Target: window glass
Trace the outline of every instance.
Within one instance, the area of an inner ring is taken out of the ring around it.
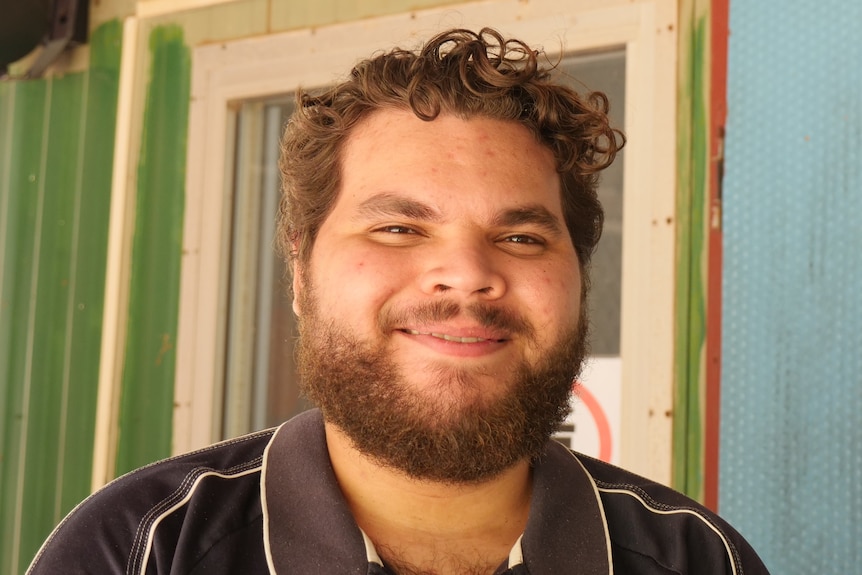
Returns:
[[[275,221],[280,195],[280,181],[278,167],[279,142],[284,125],[293,109],[293,96],[288,95],[276,100],[243,102],[235,116],[237,140],[235,148],[230,270],[223,398],[222,437],[226,438],[275,425],[309,407],[300,396],[294,358],[294,344],[297,334],[286,267],[274,247]]]
[[[618,356],[620,352],[620,313],[622,256],[623,154],[603,173],[598,192],[605,211],[605,217],[602,238],[593,257],[590,273],[591,282],[590,305],[591,331],[591,351],[594,356]],[[625,57],[623,49],[576,56],[565,59],[558,69],[570,79],[572,87],[579,91],[600,91],[605,93],[611,102],[610,115],[613,126],[624,129],[625,75]]]

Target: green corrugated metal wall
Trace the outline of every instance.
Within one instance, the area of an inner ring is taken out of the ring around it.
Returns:
[[[108,221],[122,28],[119,22],[106,23],[92,33],[89,71],[54,78],[0,83],[0,355],[0,573],[21,573],[49,531],[90,489],[106,258]]]
[[[138,164],[135,229],[129,302],[129,319],[125,357],[116,471],[118,475],[169,455],[171,451],[174,381],[185,187],[186,140],[190,92],[191,57],[189,48],[184,44],[182,27],[174,26],[158,26],[149,35],[150,64],[141,148]]]
[[[93,32],[88,71],[39,80],[0,83],[0,314],[0,573],[21,573],[49,532],[73,506],[90,493],[104,293],[110,200],[122,27],[114,21]],[[189,97],[190,55],[178,27],[162,26],[150,32],[150,69],[140,156],[129,303],[129,330],[125,354],[116,473],[121,473],[170,454],[173,383],[184,196],[185,142]]]

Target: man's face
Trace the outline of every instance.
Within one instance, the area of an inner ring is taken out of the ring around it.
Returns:
[[[300,363],[306,393],[322,408],[326,420],[342,429],[360,451],[413,476],[451,482],[477,481],[493,476],[520,459],[535,455],[567,410],[569,389],[584,357],[585,321],[581,317],[579,264],[562,216],[559,182],[551,152],[539,144],[527,129],[515,123],[479,118],[464,120],[445,115],[428,123],[405,111],[379,111],[357,126],[345,145],[342,161],[342,183],[338,199],[320,229],[309,262],[295,266],[295,308],[301,320]]]

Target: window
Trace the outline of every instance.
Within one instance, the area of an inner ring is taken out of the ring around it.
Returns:
[[[230,267],[227,295],[227,322],[225,337],[221,439],[276,425],[307,407],[300,399],[293,352],[296,330],[285,266],[274,248],[275,222],[280,194],[280,181],[277,163],[282,129],[293,108],[292,97],[284,97],[261,101],[248,101],[241,104],[235,116],[236,140],[233,168],[233,195],[231,217]]]
[[[620,125],[624,119],[628,142],[618,173],[606,174],[602,194],[609,216],[593,273],[596,300],[594,354],[617,359],[617,378],[622,382],[619,403],[619,461],[627,467],[662,482],[669,483],[672,393],[675,220],[676,3],[671,0],[549,0],[527,3],[516,0],[493,0],[200,47],[194,51],[182,286],[174,426],[174,451],[179,452],[208,444],[219,438],[274,423],[298,407],[284,382],[273,383],[271,373],[290,374],[292,353],[273,351],[291,338],[285,330],[292,319],[280,270],[267,249],[273,188],[277,189],[272,153],[290,100],[286,95],[300,86],[325,86],[347,72],[357,59],[394,45],[413,46],[439,29],[461,26],[473,29],[489,25],[545,49],[553,58],[557,45],[575,55],[572,75],[589,86],[611,92]]]

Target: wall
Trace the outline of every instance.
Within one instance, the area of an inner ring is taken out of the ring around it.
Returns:
[[[859,573],[862,560],[862,300],[862,46],[857,24],[862,21],[862,4],[837,0],[733,0],[730,7],[729,89],[724,194],[724,299],[720,511],[749,537],[773,572],[790,575]]]
[[[89,493],[101,333],[107,233],[121,39],[121,25],[116,21],[101,25],[90,37],[88,70],[37,80],[0,83],[0,324],[0,518],[0,573],[18,573],[28,561],[46,534],[70,508]]]

